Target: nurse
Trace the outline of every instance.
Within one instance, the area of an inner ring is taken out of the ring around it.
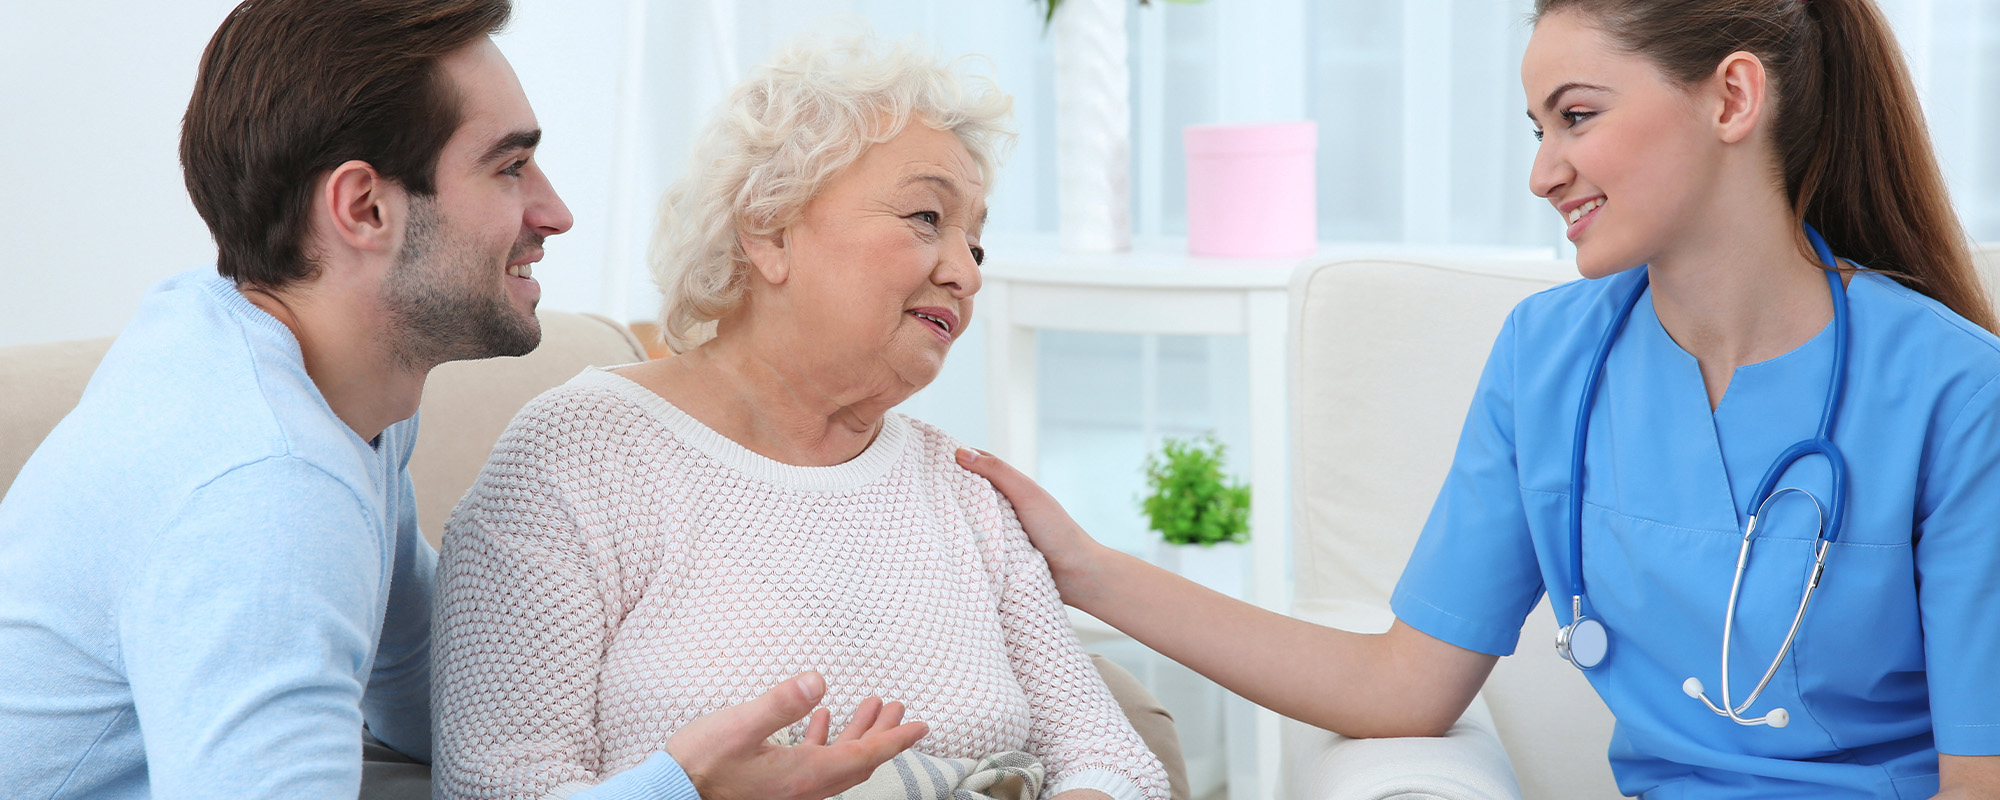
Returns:
[[[1462,714],[1545,590],[1562,626],[1580,619],[1570,652],[1618,720],[1609,758],[1624,793],[1654,797],[2000,797],[2000,393],[2000,342],[1930,147],[1907,71],[1879,9],[1864,0],[1540,0],[1521,74],[1540,148],[1529,183],[1564,219],[1584,279],[1529,297],[1506,320],[1478,387],[1451,470],[1391,603],[1398,620],[1386,634],[1363,635],[1311,625],[1225,598],[1093,542],[1046,493],[996,458],[961,450],[960,461],[1009,495],[1067,600],[1253,701],[1306,722],[1354,737],[1440,735]],[[1823,544],[1824,572],[1802,615],[1799,607]]]

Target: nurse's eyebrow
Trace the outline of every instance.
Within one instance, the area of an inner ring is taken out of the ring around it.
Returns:
[[[1556,87],[1546,98],[1543,103],[1543,110],[1549,112],[1553,111],[1564,94],[1570,91],[1579,89],[1601,91],[1607,93],[1614,93],[1608,87],[1580,82],[1569,82]],[[1529,111],[1529,117],[1534,120],[1533,112]]]
[[[477,161],[475,165],[482,167],[495,163],[517,151],[531,149],[537,146],[542,136],[542,131],[538,129],[514,132],[501,137],[493,143]]]

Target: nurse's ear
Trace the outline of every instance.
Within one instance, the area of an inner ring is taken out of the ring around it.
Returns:
[[[1710,115],[1710,121],[1719,140],[1728,144],[1735,144],[1746,140],[1756,130],[1763,115],[1767,112],[1769,96],[1766,71],[1760,59],[1751,53],[1738,51],[1722,59],[1710,80],[1697,90],[1699,103]]]

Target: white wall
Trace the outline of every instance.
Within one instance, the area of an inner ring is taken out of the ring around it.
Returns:
[[[201,49],[234,2],[203,0],[150,3],[92,0],[64,3],[0,0],[0,214],[8,234],[4,266],[0,266],[0,345],[113,334],[124,325],[147,286],[172,273],[213,260],[213,246],[182,185],[177,154],[179,121],[189,97]]]
[[[0,209],[12,245],[0,273],[0,346],[114,334],[124,326],[147,287],[173,273],[213,263],[214,246],[185,192],[178,160],[179,125],[206,41],[236,2],[224,0],[41,2],[6,0],[0,7],[0,154]],[[612,256],[611,222],[622,185],[613,166],[615,121],[621,52],[617,47],[627,11],[622,0],[522,0],[512,25],[497,41],[513,62],[543,125],[547,142],[539,156],[577,219],[574,231],[552,240],[537,272],[548,308],[607,309],[606,265]]]

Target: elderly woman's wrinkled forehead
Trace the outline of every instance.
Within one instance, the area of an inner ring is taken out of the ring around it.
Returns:
[[[978,161],[956,132],[936,128],[920,118],[912,120],[887,140],[871,143],[856,160],[827,182],[822,192],[807,204],[810,209],[824,199],[847,203],[899,205],[931,199],[957,223],[975,232],[985,223],[987,184]]]

